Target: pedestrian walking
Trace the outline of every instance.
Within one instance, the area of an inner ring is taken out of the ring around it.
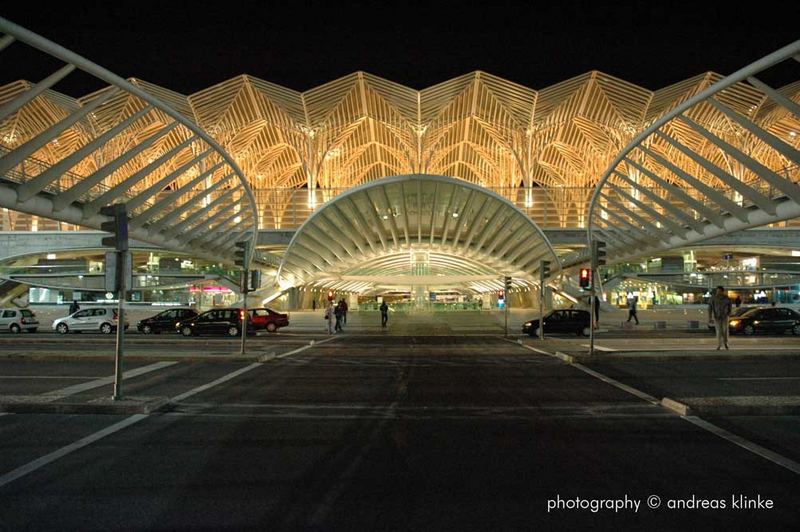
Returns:
[[[633,318],[638,326],[639,322],[637,315],[637,307],[638,297],[634,296],[628,300],[628,308],[629,312],[627,322],[630,322]]]
[[[592,305],[594,313],[595,320],[594,321],[594,330],[599,329],[599,317],[600,303],[598,295],[594,295],[593,298]]]
[[[337,304],[334,310],[335,322],[335,331],[338,332],[342,331],[343,310],[341,302]]]
[[[709,322],[713,319],[715,326],[717,340],[718,344],[716,349],[720,350],[723,345],[726,350],[728,349],[729,321],[728,319],[731,313],[731,301],[725,293],[723,286],[718,286],[714,294],[709,301]]]
[[[80,310],[80,306],[76,300],[73,300],[69,307],[69,314],[71,315]]]
[[[343,324],[347,324],[347,318],[348,306],[344,298],[343,297],[340,301],[339,305],[341,306],[342,312],[342,320]]]
[[[316,311],[317,305],[316,299],[313,299],[312,302],[312,310],[315,311]]]
[[[385,301],[381,304],[380,308],[381,316],[381,324],[382,328],[387,326],[388,318],[388,306],[386,302]]]

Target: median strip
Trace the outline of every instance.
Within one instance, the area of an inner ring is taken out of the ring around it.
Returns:
[[[148,417],[148,414],[135,414],[119,422],[17,468],[5,474],[0,477],[0,487],[5,485],[43,467],[69,454],[93,443],[107,436],[115,433]],[[263,365],[262,363],[256,362],[204,385],[200,386],[171,398],[169,402],[176,402],[198,394],[237,377]],[[125,376],[136,376],[176,363],[174,362],[165,362],[126,372]],[[339,337],[335,337],[317,342],[311,342],[307,345],[283,354],[278,357],[282,358],[309,349],[314,346],[334,340]],[[63,389],[71,393],[79,393],[70,388]],[[93,383],[106,380],[107,379],[99,379]]]
[[[675,413],[688,422],[759,456],[795,473],[800,475],[800,464],[786,457],[723,429],[703,419],[691,414],[692,410],[689,405],[666,397],[660,401],[654,397],[633,387],[624,384],[578,363],[574,362],[574,358],[558,351],[554,354],[524,345],[519,343],[521,347],[541,353],[562,360],[576,368],[598,379],[648,402],[654,405],[658,405]]]

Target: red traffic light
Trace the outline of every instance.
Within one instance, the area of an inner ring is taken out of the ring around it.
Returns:
[[[579,277],[580,283],[580,287],[585,289],[590,287],[591,281],[591,269],[585,268],[581,268]]]

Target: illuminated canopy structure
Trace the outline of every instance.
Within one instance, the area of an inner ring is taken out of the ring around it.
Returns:
[[[166,90],[148,90],[120,78],[85,59],[1,18],[0,27],[6,34],[0,41],[0,52],[19,40],[66,64],[36,85],[21,81],[0,88],[0,120],[3,144],[0,148],[0,206],[80,226],[99,227],[108,218],[100,213],[102,206],[124,201],[130,217],[129,234],[138,240],[216,260],[227,260],[237,240],[257,238],[257,214],[255,200],[247,179],[227,153],[188,117],[187,109]],[[111,85],[76,102],[53,92],[49,88],[78,68]]]
[[[616,157],[599,181],[589,207],[587,235],[590,241],[594,231],[607,241],[609,257],[617,261],[656,251],[675,248],[747,228],[765,225],[800,216],[800,152],[797,148],[800,134],[800,105],[796,102],[800,82],[778,91],[758,79],[755,75],[786,60],[795,67],[800,58],[800,40],[744,68],[691,98],[658,120],[639,135]]]
[[[128,201],[135,238],[201,256],[229,258],[234,241],[255,229],[297,229],[322,205],[360,185],[395,175],[445,175],[493,191],[515,204],[540,228],[588,228],[589,224],[602,229],[614,261],[747,227],[797,219],[800,81],[775,89],[754,78],[756,72],[799,54],[800,42],[793,43],[735,78],[706,73],[655,91],[594,71],[537,91],[483,72],[474,72],[419,91],[360,71],[301,93],[245,74],[188,96],[135,79],[124,80],[0,18],[0,50],[20,39],[64,61],[67,65],[39,83],[19,81],[0,87],[0,206],[5,207],[0,229],[32,229],[23,216],[66,222],[67,228],[100,227],[99,206],[116,201]],[[78,100],[54,91],[54,85],[77,67],[112,85]],[[296,263],[292,275],[299,279],[318,278]],[[395,243],[388,226],[382,226],[384,241]],[[436,237],[436,228],[424,228],[423,234]]]
[[[549,261],[557,271],[558,258],[548,240],[532,220],[507,200],[485,189],[461,180],[439,176],[407,175],[386,178],[354,188],[330,201],[311,216],[296,232],[284,255],[278,276],[284,286],[310,285],[347,291],[365,292],[377,287],[412,285],[438,286],[457,284],[478,293],[502,288],[501,276],[513,276],[517,284],[533,286],[542,259]]]

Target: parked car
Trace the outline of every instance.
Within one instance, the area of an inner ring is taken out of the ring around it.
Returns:
[[[769,333],[782,334],[789,330],[795,335],[800,335],[800,313],[788,308],[774,307],[752,309],[740,316],[729,318],[729,330],[731,334],[735,334],[742,333],[746,335],[751,335],[759,333]]]
[[[544,333],[567,333],[576,334],[579,336],[587,336],[589,332],[591,316],[589,312],[584,310],[570,309],[563,309],[559,310],[553,310],[544,316]],[[534,336],[538,336],[539,319],[534,319],[523,324],[522,332]]]
[[[0,309],[0,331],[8,330],[12,333],[19,333],[23,331],[34,333],[38,330],[39,322],[34,312],[28,309],[22,309],[10,308],[8,309]]]
[[[87,308],[81,309],[67,316],[55,320],[52,325],[53,330],[61,334],[66,334],[70,332],[96,331],[106,334],[110,334],[116,330],[118,325],[118,312],[117,308],[103,307]],[[125,331],[129,326],[127,320],[124,324]]]
[[[161,312],[153,316],[137,322],[137,330],[145,334],[149,334],[153,333],[158,334],[164,331],[169,332],[175,332],[175,327],[178,322],[187,320],[195,317],[199,314],[195,310],[188,308],[172,308]]]
[[[757,306],[756,307],[752,306],[743,306],[733,310],[729,317],[732,318],[740,316],[755,309],[762,308]],[[711,319],[708,324],[708,328],[711,330],[715,330],[715,322]]]
[[[277,312],[269,308],[256,308],[254,309],[248,309],[248,310],[253,321],[253,324],[256,329],[264,329],[270,332],[274,332],[281,328],[289,325],[288,315],[286,314]]]
[[[184,336],[195,336],[203,334],[216,335],[224,335],[235,337],[240,335],[242,319],[245,310],[238,308],[220,308],[207,311],[197,316],[177,322],[174,328]],[[247,322],[247,334],[251,335],[255,334],[255,330],[252,319],[248,313]]]

